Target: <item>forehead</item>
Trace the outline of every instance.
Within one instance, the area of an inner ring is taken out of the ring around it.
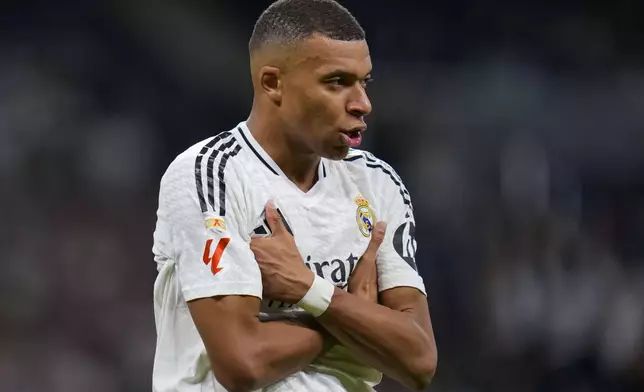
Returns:
[[[320,36],[315,36],[300,43],[294,57],[297,67],[305,71],[320,74],[337,70],[341,70],[359,75],[367,74],[371,72],[372,65],[368,46],[366,41],[345,41],[335,40]]]

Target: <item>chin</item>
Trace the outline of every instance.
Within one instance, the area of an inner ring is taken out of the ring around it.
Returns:
[[[348,155],[349,149],[349,145],[344,145],[346,146],[335,146],[330,149],[327,149],[326,154],[322,155],[324,158],[332,160],[339,160],[337,161],[344,159]]]

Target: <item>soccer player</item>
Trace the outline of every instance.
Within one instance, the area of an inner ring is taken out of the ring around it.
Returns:
[[[154,391],[372,391],[384,373],[413,389],[425,389],[434,374],[437,356],[423,281],[417,271],[414,215],[409,194],[394,169],[370,153],[358,150],[371,106],[366,90],[372,66],[364,31],[348,11],[333,0],[279,0],[264,11],[256,23],[249,45],[254,98],[249,118],[234,128],[191,146],[171,163],[161,181],[157,224],[153,249],[159,272],[154,289],[157,343],[153,374]],[[303,312],[314,320],[310,322],[301,316]]]

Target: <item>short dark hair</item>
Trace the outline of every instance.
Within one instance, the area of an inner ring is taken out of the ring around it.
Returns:
[[[311,36],[317,33],[334,40],[353,41],[365,39],[365,32],[353,15],[344,7],[334,0],[278,0],[269,6],[261,15],[256,22],[249,44],[250,53],[267,43],[291,44]]]

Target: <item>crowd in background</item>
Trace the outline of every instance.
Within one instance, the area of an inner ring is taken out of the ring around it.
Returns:
[[[618,392],[644,389],[644,122],[643,5],[629,0],[560,3],[552,1],[496,2],[472,1],[384,2],[342,1],[365,26],[374,61],[373,110],[364,146],[396,168],[412,195],[417,220],[418,266],[426,282],[439,354],[439,369],[431,391],[605,391]],[[9,4],[0,15],[0,212],[3,250],[0,263],[0,391],[149,391],[155,342],[151,292],[156,271],[151,252],[159,179],[176,154],[200,140],[230,128],[247,117],[252,98],[246,48],[255,18],[271,2],[179,2],[168,0],[120,0],[98,3],[68,0],[56,3],[32,0]],[[387,379],[378,390],[384,392],[401,390]]]

